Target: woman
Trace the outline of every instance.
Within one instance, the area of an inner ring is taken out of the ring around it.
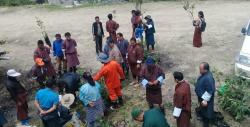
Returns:
[[[165,78],[165,75],[163,71],[159,66],[155,64],[155,62],[152,57],[148,57],[145,64],[142,68],[140,73],[140,77],[142,82],[141,83],[146,89],[146,99],[148,103],[149,107],[149,108],[153,108],[156,105],[161,109],[163,113],[165,113],[164,110],[162,102],[162,96],[161,85],[162,85]]]
[[[154,36],[155,30],[154,23],[150,15],[149,15],[145,17],[146,22],[144,26],[145,28],[145,33],[147,48],[147,50],[149,50],[149,46],[153,47],[152,48],[152,50],[154,50],[155,40]]]
[[[90,73],[88,72],[84,72],[83,75],[84,80],[88,81],[87,82],[86,84],[82,85],[80,89],[80,93],[79,97],[82,102],[83,102],[84,106],[86,106],[86,118],[88,126],[89,127],[95,127],[95,121],[98,117],[102,117],[103,115],[104,106],[100,93],[100,85],[98,82],[94,82],[94,81]]]
[[[139,43],[136,43],[136,39],[135,38],[131,38],[130,41],[130,43],[128,47],[128,55],[127,57],[128,63],[130,67],[132,73],[133,79],[132,85],[133,84],[139,83],[138,82],[138,78],[141,66],[142,61],[144,56],[144,51],[142,47]]]
[[[76,72],[77,68],[76,70],[76,66],[80,64],[78,57],[77,48],[76,50],[77,44],[75,40],[71,38],[71,34],[68,32],[66,33],[65,34],[65,38],[66,38],[63,44],[63,48],[65,53],[67,63],[67,67],[68,67],[70,72]]]
[[[205,21],[204,16],[204,15],[203,11],[199,11],[198,14],[198,19],[193,21],[193,24],[195,28],[193,40],[193,46],[196,47],[201,47],[202,45],[202,39],[201,34],[202,36],[202,31],[200,30],[202,22],[203,21]]]

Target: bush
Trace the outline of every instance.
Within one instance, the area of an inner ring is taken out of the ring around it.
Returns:
[[[245,119],[250,113],[250,81],[247,80],[239,77],[233,76],[234,77],[230,77],[225,80],[225,84],[221,86],[218,91],[219,93],[219,103],[221,108],[229,113],[233,116],[236,121],[241,121]]]
[[[0,0],[0,6],[14,6],[27,5],[34,4],[34,2],[30,0]]]

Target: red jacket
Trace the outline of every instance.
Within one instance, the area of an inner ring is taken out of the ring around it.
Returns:
[[[96,81],[102,79],[100,78],[104,77],[106,86],[109,88],[116,88],[121,86],[120,78],[121,79],[125,79],[125,76],[121,67],[120,64],[115,61],[111,61],[109,62],[103,66],[99,72],[95,75],[93,79]]]

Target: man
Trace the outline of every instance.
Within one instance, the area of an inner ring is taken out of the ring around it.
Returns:
[[[7,71],[7,79],[5,85],[10,94],[12,99],[15,101],[17,109],[17,116],[18,120],[20,120],[22,125],[27,126],[29,125],[28,118],[28,111],[27,96],[27,92],[26,90],[17,79],[17,77],[21,76],[21,73],[18,72],[13,69],[11,69]]]
[[[129,75],[129,66],[128,66],[126,57],[128,52],[128,47],[129,43],[128,40],[125,40],[122,33],[117,33],[117,46],[119,49],[121,53],[123,59],[122,66],[124,73],[124,75],[125,73],[127,78]]]
[[[104,44],[103,53],[106,54],[108,57],[111,50],[110,45],[109,47],[109,43],[113,41],[111,37],[107,37],[106,42],[105,46]]]
[[[77,67],[76,69],[77,65],[81,64],[80,63],[78,57],[79,56],[77,50],[77,44],[75,40],[71,38],[71,34],[68,32],[65,33],[65,37],[66,39],[64,40],[63,47],[67,63],[67,67],[68,67],[70,72],[75,72],[77,71]]]
[[[177,127],[190,127],[191,111],[191,97],[190,86],[184,79],[184,77],[182,73],[180,72],[174,72],[173,74],[175,81],[177,84],[175,87],[175,91],[173,100],[174,106],[173,116],[176,118],[177,123]]]
[[[154,108],[154,107],[156,104],[159,108],[160,106],[161,111],[165,114],[164,108],[162,102],[162,94],[161,87],[164,82],[165,76],[165,75],[162,69],[157,65],[156,65],[154,60],[152,57],[148,57],[146,61],[146,63],[142,68],[140,73],[140,77],[142,81],[141,83],[146,90],[146,99],[148,103],[149,107],[150,108]]]
[[[149,50],[150,45],[152,48],[152,50],[154,50],[155,40],[154,36],[155,30],[154,24],[153,20],[150,15],[149,15],[145,17],[146,22],[144,26],[145,28],[145,39],[146,37],[147,50]]]
[[[66,72],[68,73],[63,74],[61,78],[59,80],[59,89],[61,93],[70,93],[76,96],[76,91],[78,91],[79,87],[80,80],[80,76],[76,73],[70,72]],[[65,91],[62,90],[65,89]]]
[[[47,78],[49,78],[47,71],[47,70],[44,66],[45,64],[41,58],[36,58],[35,61],[36,64],[32,67],[31,72],[30,71],[32,78],[32,80],[34,80],[39,83],[40,87],[40,88],[44,88],[45,86],[46,77]]]
[[[64,58],[64,54],[62,50],[63,41],[61,37],[61,34],[56,34],[55,37],[56,39],[53,43],[53,54],[56,58],[57,66],[57,73],[60,75],[62,75],[62,64],[63,66],[63,71],[66,72],[67,70],[66,60]]]
[[[120,64],[115,61],[110,60],[106,54],[100,53],[98,57],[98,60],[103,64],[104,64],[100,71],[95,75],[93,79],[96,81],[102,79],[100,78],[104,77],[106,86],[107,86],[108,94],[109,92],[109,97],[111,101],[111,105],[110,109],[113,110],[117,109],[119,103],[119,105],[123,105],[123,102],[121,88],[121,80],[124,80],[125,78],[124,74],[120,65]],[[118,103],[117,104],[117,99],[118,101]]]
[[[56,82],[52,79],[48,79],[46,83],[46,88],[44,89],[39,90],[36,94],[35,98],[35,102],[34,103],[36,107],[39,111],[39,114],[42,120],[44,126],[47,127],[61,127],[60,123],[60,119],[58,115],[57,107],[59,103],[59,95],[53,90],[53,86],[55,83]]]
[[[150,110],[144,112],[144,111],[139,108],[133,108],[132,112],[131,113],[132,118],[137,121],[142,122],[143,122],[143,123],[142,127],[170,127],[164,115],[160,110],[159,108],[155,108],[149,109]]]
[[[206,62],[202,62],[199,67],[201,76],[199,77],[195,86],[195,90],[196,94],[198,97],[198,101],[200,105],[200,110],[199,114],[202,118],[203,123],[203,127],[209,127],[209,123],[212,118],[213,118],[214,114],[214,103],[215,85],[215,81],[211,72],[210,73],[210,68],[208,63]]]
[[[119,28],[119,24],[114,21],[113,18],[112,14],[108,14],[108,19],[109,19],[106,23],[106,29],[108,33],[109,31],[109,35],[115,43],[117,42],[116,33],[117,29]]]
[[[142,44],[137,43],[135,38],[131,38],[130,41],[130,43],[128,47],[128,51],[127,60],[132,74],[133,80],[132,85],[137,84],[139,79],[139,75],[141,68],[142,61],[144,57],[144,50],[141,45]]]
[[[109,48],[110,48],[109,57],[110,59],[115,61],[119,63],[120,64],[122,64],[123,60],[121,53],[119,49],[115,43],[114,45],[114,43],[112,40],[108,42]]]
[[[55,78],[56,74],[55,70],[51,62],[50,53],[50,48],[49,48],[45,46],[43,41],[41,40],[37,40],[39,41],[37,43],[38,47],[34,52],[34,56],[33,56],[35,63],[37,58],[43,59],[41,60],[44,62],[44,66],[42,67],[46,68],[46,75],[50,78]]]
[[[102,25],[102,21],[101,23],[98,16],[96,16],[95,19],[95,21],[92,26],[92,32],[94,40],[96,44],[96,53],[99,54],[99,52],[102,52],[102,40],[104,36],[103,26]]]

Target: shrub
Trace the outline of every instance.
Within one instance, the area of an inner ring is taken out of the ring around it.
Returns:
[[[34,2],[30,0],[0,0],[0,6],[14,6],[27,5],[34,4]]]
[[[233,116],[236,121],[241,121],[245,119],[248,114],[249,116],[250,112],[250,101],[249,103],[250,97],[250,81],[247,80],[239,77],[233,76],[231,76],[225,80],[225,84],[221,86],[218,91],[219,93],[219,104],[221,108],[229,113]]]

